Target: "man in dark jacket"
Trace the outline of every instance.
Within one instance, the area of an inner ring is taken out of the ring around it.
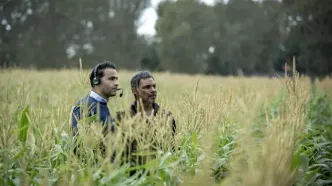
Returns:
[[[129,111],[123,111],[117,112],[116,123],[120,126],[122,121],[123,121],[127,118],[135,119],[131,132],[131,133],[135,133],[132,136],[140,137],[145,136],[141,133],[146,133],[145,131],[149,130],[147,135],[154,135],[153,137],[149,136],[154,142],[151,143],[149,150],[156,151],[157,142],[152,138],[162,138],[158,141],[163,141],[170,140],[172,150],[174,150],[174,137],[176,130],[176,124],[171,112],[165,110],[160,108],[160,107],[156,102],[157,95],[156,84],[154,77],[150,73],[146,71],[141,71],[134,75],[131,80],[131,86],[132,92],[135,98],[134,102],[130,105]],[[132,155],[139,151],[138,146],[138,141],[135,137],[132,139],[127,139],[127,144],[124,155],[126,160],[125,161],[129,160],[132,166],[145,164],[146,160],[146,156],[142,155]],[[171,139],[163,138],[161,133],[157,134],[158,136],[155,134],[159,132],[164,129],[163,133],[171,134]],[[157,126],[156,121],[157,119],[161,125],[162,126]],[[131,176],[135,171],[130,172]],[[167,119],[162,121],[162,118]],[[124,128],[129,128],[125,126]]]
[[[71,125],[72,129],[72,134],[74,138],[77,138],[79,134],[78,130],[79,126],[80,120],[88,118],[92,118],[90,122],[94,121],[100,123],[103,128],[104,135],[114,131],[114,119],[112,119],[110,112],[107,105],[109,98],[115,96],[119,86],[118,79],[118,74],[114,63],[107,61],[97,65],[92,71],[90,75],[90,84],[92,88],[89,95],[85,96],[77,102],[72,111]],[[75,147],[74,152],[76,155],[77,151],[77,147]]]

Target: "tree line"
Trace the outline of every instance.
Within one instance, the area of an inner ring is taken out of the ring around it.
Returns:
[[[78,1],[70,0],[5,0],[0,3],[0,60],[2,67],[19,66],[23,67],[50,68],[77,67],[80,57],[83,61],[84,65],[89,68],[98,62],[105,60],[114,61],[118,67],[131,70],[138,69],[147,69],[155,71],[166,71],[193,74],[198,73],[222,75],[273,75],[277,72],[285,70],[285,63],[292,66],[291,61],[295,56],[297,70],[312,77],[323,77],[332,73],[332,55],[330,51],[332,47],[332,1],[310,0],[265,0],[261,1],[245,0],[230,0],[226,3],[221,0],[216,2],[215,6],[209,6],[197,0],[162,1],[157,8],[158,19],[156,25],[156,35],[152,37],[145,37],[137,34],[138,20],[144,9],[150,5],[150,0],[109,0],[105,1],[83,0]]]

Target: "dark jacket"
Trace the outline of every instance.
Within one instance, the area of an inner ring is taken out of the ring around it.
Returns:
[[[93,98],[89,96],[86,96],[77,102],[72,111],[71,126],[72,130],[72,134],[75,138],[78,134],[79,136],[78,129],[78,120],[80,120],[86,118],[96,116],[90,121],[96,121],[100,123],[103,127],[103,134],[105,135],[111,132],[114,132],[114,121],[111,116],[110,112],[107,106],[107,103],[100,102]],[[76,155],[78,146],[74,147],[74,152]],[[105,151],[104,147],[102,145],[100,150]],[[84,117],[83,113],[85,113]]]
[[[135,164],[143,164],[144,161],[139,157],[135,156],[134,161],[131,154],[137,151],[137,141],[135,140],[127,140],[126,150],[124,154],[122,154],[122,157],[125,157],[125,160],[128,161],[128,160]],[[117,112],[116,116],[115,125],[119,125],[119,124],[127,114],[129,114],[129,116],[132,117],[136,116],[138,112],[137,106],[137,102],[135,100],[130,107],[129,112],[127,111],[121,111]],[[167,112],[163,109],[160,109],[160,106],[156,103],[154,103],[153,106],[154,112],[154,116],[157,116],[157,114],[165,114],[170,117],[172,116],[172,113],[168,111]],[[174,118],[172,118],[170,129],[173,137],[175,136],[176,128],[176,123]],[[172,147],[173,149],[175,148],[173,147]]]
[[[153,103],[154,115],[155,116],[161,112],[163,112],[163,114],[168,114],[166,115],[170,116],[173,114],[169,111],[167,112],[164,110],[160,111],[160,107],[157,103]],[[135,101],[131,104],[130,109],[130,116],[132,117],[136,115],[137,113],[137,101]],[[125,113],[125,111],[118,111],[116,117],[117,121],[121,121],[122,119],[122,117]],[[172,118],[172,125],[171,127],[173,136],[175,135],[176,129],[176,124],[174,118]]]

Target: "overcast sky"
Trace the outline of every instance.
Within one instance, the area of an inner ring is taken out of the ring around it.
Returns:
[[[142,16],[140,20],[142,26],[139,27],[137,31],[139,33],[137,34],[151,35],[155,35],[155,31],[154,27],[157,19],[158,18],[157,16],[156,9],[158,5],[162,0],[152,0],[152,5],[144,11]],[[200,0],[203,2],[209,5],[213,5],[214,1],[215,0]]]

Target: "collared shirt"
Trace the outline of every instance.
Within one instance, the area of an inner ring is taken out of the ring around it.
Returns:
[[[95,99],[100,102],[105,103],[109,102],[108,101],[108,100],[104,98],[92,90],[90,92],[90,97],[94,98]]]
[[[77,102],[72,110],[72,123],[71,121],[73,132],[73,136],[76,136],[78,131],[77,132],[78,126],[78,121],[84,118],[93,116],[97,114],[98,114],[97,118],[101,123],[107,127],[109,123],[110,125],[111,123],[111,132],[113,132],[114,128],[113,124],[114,120],[111,116],[109,109],[107,106],[107,102],[108,100],[104,98],[92,90],[91,89],[90,95],[88,95],[84,97]],[[86,108],[85,112],[82,111]],[[85,113],[85,115],[81,114]]]
[[[103,129],[102,133],[105,135],[109,133],[109,132],[113,133],[114,131],[114,121],[112,117],[108,107],[107,106],[107,100],[103,98],[99,95],[93,91],[91,91],[90,95],[87,95],[82,98],[77,102],[72,110],[72,118],[71,116],[72,133],[73,137],[75,137],[79,135],[79,121],[83,119],[90,118],[85,122],[90,122],[95,121],[101,123],[103,127]],[[105,153],[104,149],[105,149],[103,145],[101,145],[103,153],[104,154]],[[74,152],[76,155],[77,151],[77,147],[74,148]]]

